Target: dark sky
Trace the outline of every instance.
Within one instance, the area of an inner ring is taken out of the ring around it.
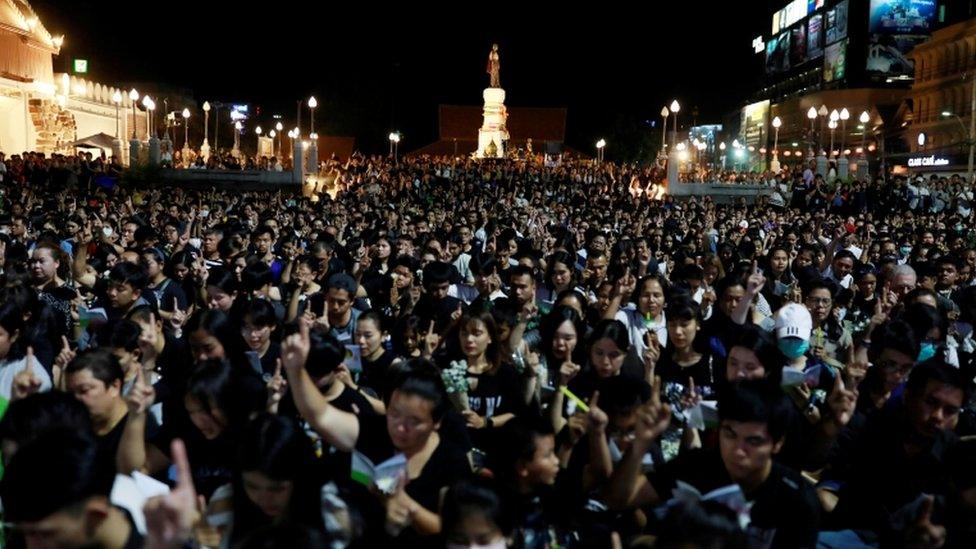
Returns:
[[[109,0],[34,0],[32,4],[51,33],[67,34],[62,58],[89,58],[93,78],[107,84],[156,80],[193,89],[198,100],[245,102],[262,106],[263,118],[279,112],[293,121],[296,100],[314,93],[320,101],[315,120],[320,133],[355,135],[361,149],[380,150],[391,127],[403,131],[405,151],[436,140],[437,104],[479,104],[486,83],[485,60],[492,41],[500,43],[503,85],[509,106],[568,107],[568,144],[587,150],[597,138],[649,119],[658,120],[661,107],[676,96],[683,104],[682,122],[689,121],[692,106],[700,108],[699,120],[714,120],[740,105],[757,84],[759,56],[752,55],[750,40],[769,26],[768,1],[683,0],[679,2],[645,2],[641,9],[632,4],[597,2],[569,8],[570,3],[516,3],[499,8],[493,19],[475,17],[470,10],[487,11],[501,5],[493,2],[455,2],[436,9],[418,7],[416,2],[390,7],[371,2],[353,2],[338,8],[335,3],[279,0],[261,5],[213,0],[170,0],[162,4]],[[149,6],[165,6],[165,12],[149,14]]]

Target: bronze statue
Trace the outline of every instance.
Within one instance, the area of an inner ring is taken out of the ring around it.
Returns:
[[[489,53],[486,72],[490,75],[490,88],[500,88],[500,63],[499,59],[498,46],[497,44],[493,44],[491,52]]]

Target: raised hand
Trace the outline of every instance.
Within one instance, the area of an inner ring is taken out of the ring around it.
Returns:
[[[432,320],[428,331],[423,339],[423,352],[424,356],[429,357],[431,356],[438,346],[440,342],[440,337],[434,330],[435,322]]]
[[[309,325],[300,321],[298,333],[293,334],[284,341],[281,348],[281,360],[282,364],[287,371],[296,372],[304,368],[310,349]]]
[[[660,376],[655,376],[652,384],[650,401],[638,409],[635,430],[635,441],[648,445],[656,438],[667,429],[670,424],[671,414],[670,406],[661,402],[661,392],[662,382]]]
[[[144,414],[153,403],[155,398],[155,392],[153,387],[145,381],[144,369],[138,364],[135,383],[125,400],[130,414],[135,415]]]
[[[598,406],[599,398],[599,391],[595,391],[588,402],[589,411],[587,414],[587,419],[589,428],[601,433],[604,432],[609,423],[609,416]]]
[[[179,307],[177,298],[173,297],[173,312],[169,321],[171,327],[175,330],[181,330],[187,319],[187,314],[185,310],[181,310]]]
[[[747,282],[747,293],[754,296],[762,289],[766,282],[765,278],[758,268],[758,262],[754,260],[752,264],[752,270]]]
[[[485,427],[487,422],[484,418],[475,412],[469,409],[461,410],[461,414],[465,417],[467,427],[474,429],[480,429]]]
[[[649,330],[644,333],[645,350],[642,356],[642,360],[644,367],[646,380],[650,383],[653,381],[656,364],[660,358],[661,352],[660,343],[656,333],[653,330]]]
[[[558,380],[560,386],[565,386],[580,372],[581,368],[580,366],[569,361],[565,361],[560,367]]]
[[[858,395],[856,390],[847,390],[843,381],[842,376],[838,374],[835,378],[833,389],[827,399],[827,403],[831,413],[829,419],[834,422],[837,426],[842,427],[846,426],[850,421],[855,411],[856,404]]]
[[[696,389],[693,377],[688,377],[688,384],[685,392],[682,396],[681,401],[682,408],[686,410],[693,408],[699,404],[702,400],[701,395]]]
[[[198,506],[198,500],[185,447],[181,439],[174,439],[171,445],[171,453],[176,470],[176,485],[168,494],[151,498],[146,503],[143,510],[146,518],[147,532],[147,547],[158,548],[180,547],[192,537],[194,526],[201,516]]]
[[[75,358],[77,353],[71,349],[70,344],[66,337],[62,335],[62,348],[56,358],[52,368],[53,376],[53,381],[54,386],[62,390],[64,389],[64,371],[68,364]]]
[[[267,384],[268,400],[268,409],[276,413],[278,404],[280,403],[287,389],[287,381],[282,373],[282,360],[279,358],[276,363],[276,369],[274,374]]]
[[[457,309],[451,313],[451,319],[452,323],[458,322],[461,318],[463,314],[462,304],[459,302]]]
[[[932,523],[932,514],[934,506],[934,497],[928,494],[921,503],[918,515],[910,527],[906,529],[905,547],[912,549],[925,549],[942,547],[946,540],[946,527]]]
[[[11,391],[11,400],[18,400],[24,398],[40,391],[43,381],[37,370],[39,367],[33,353],[33,348],[29,346],[27,349],[26,364],[25,368],[14,376]]]

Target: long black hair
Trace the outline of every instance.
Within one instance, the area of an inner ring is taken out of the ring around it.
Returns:
[[[325,478],[317,463],[314,448],[295,418],[261,413],[248,423],[243,432],[238,447],[237,466],[234,473],[233,492],[234,525],[231,534],[231,542],[240,540],[256,529],[274,522],[298,523],[320,530],[324,529],[321,512],[320,491]],[[245,472],[258,472],[275,481],[292,481],[292,493],[285,515],[276,520],[265,515],[248,497],[243,478]]]

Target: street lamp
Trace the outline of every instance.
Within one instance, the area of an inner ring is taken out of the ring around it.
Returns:
[[[840,117],[842,130],[842,138],[841,149],[843,152],[846,142],[846,121],[850,118],[850,114],[847,108],[843,108],[840,113]]]
[[[209,114],[211,107],[209,101],[205,101],[202,107],[204,111],[205,115],[205,136],[203,144],[201,150],[204,154],[205,157],[209,156],[208,130],[209,122]]]
[[[831,157],[833,154],[834,131],[837,127],[840,119],[840,114],[836,108],[830,114],[830,122],[834,123],[831,127],[832,132],[831,135]]]
[[[278,137],[278,141],[277,146],[278,154],[281,154],[281,134],[283,130],[283,125],[280,121],[276,123],[275,128]]]
[[[117,124],[116,133],[116,139],[120,138],[120,107],[122,100],[122,95],[117,89],[113,94],[112,98],[112,102],[116,104],[116,119]]]
[[[858,119],[863,126],[862,137],[862,154],[866,149],[866,141],[867,125],[870,120],[870,115],[867,111],[863,111]],[[866,152],[865,155],[866,158]]]
[[[670,110],[673,115],[674,123],[674,127],[672,141],[672,145],[675,143],[677,135],[677,130],[678,116],[677,116],[680,110],[680,105],[676,99],[672,101],[670,106]]]
[[[184,149],[189,150],[188,143],[188,128],[189,124],[188,120],[189,120],[191,114],[188,108],[184,108],[181,114],[184,120],[185,137],[184,142]]]
[[[723,172],[725,170],[726,158],[725,152],[726,150],[726,144],[725,142],[721,142],[719,146],[722,156],[722,168]]]
[[[243,128],[242,124],[239,120],[234,123],[235,132],[234,137],[234,146],[232,154],[235,158],[239,156],[240,134]]]
[[[596,146],[598,153],[598,162],[601,163],[603,162],[603,151],[606,145],[605,139],[601,139],[596,142]]]
[[[666,148],[666,133],[667,119],[670,113],[669,109],[666,106],[661,109],[661,115],[663,120],[662,125],[662,140],[661,155],[664,156]]]
[[[821,130],[818,136],[818,144],[820,149],[823,149],[822,145],[824,130],[824,124],[828,116],[829,112],[825,104],[820,107],[818,111],[819,118],[821,116]]]
[[[397,162],[398,152],[398,144],[401,140],[401,136],[398,132],[394,131],[389,134],[388,138],[390,142],[390,154],[393,156],[395,164]]]
[[[310,108],[311,116],[311,132],[314,132],[314,111],[318,104],[316,98],[313,96],[311,96],[308,101],[308,107]]]
[[[256,152],[255,157],[257,158],[260,154],[260,138],[263,132],[262,128],[260,126],[256,126],[255,130],[256,138]]]
[[[772,125],[774,129],[774,136],[773,159],[770,165],[771,171],[778,172],[780,167],[778,159],[778,133],[783,121],[777,116],[772,119]]]
[[[132,117],[133,123],[131,140],[137,140],[136,131],[136,104],[139,98],[139,93],[133,87],[129,93],[130,102],[132,109]]]
[[[815,128],[815,122],[818,115],[816,107],[810,107],[807,112],[807,116],[810,121],[811,125],[810,133],[809,138],[809,152],[808,156],[811,160],[815,154],[813,148],[814,148]]]

